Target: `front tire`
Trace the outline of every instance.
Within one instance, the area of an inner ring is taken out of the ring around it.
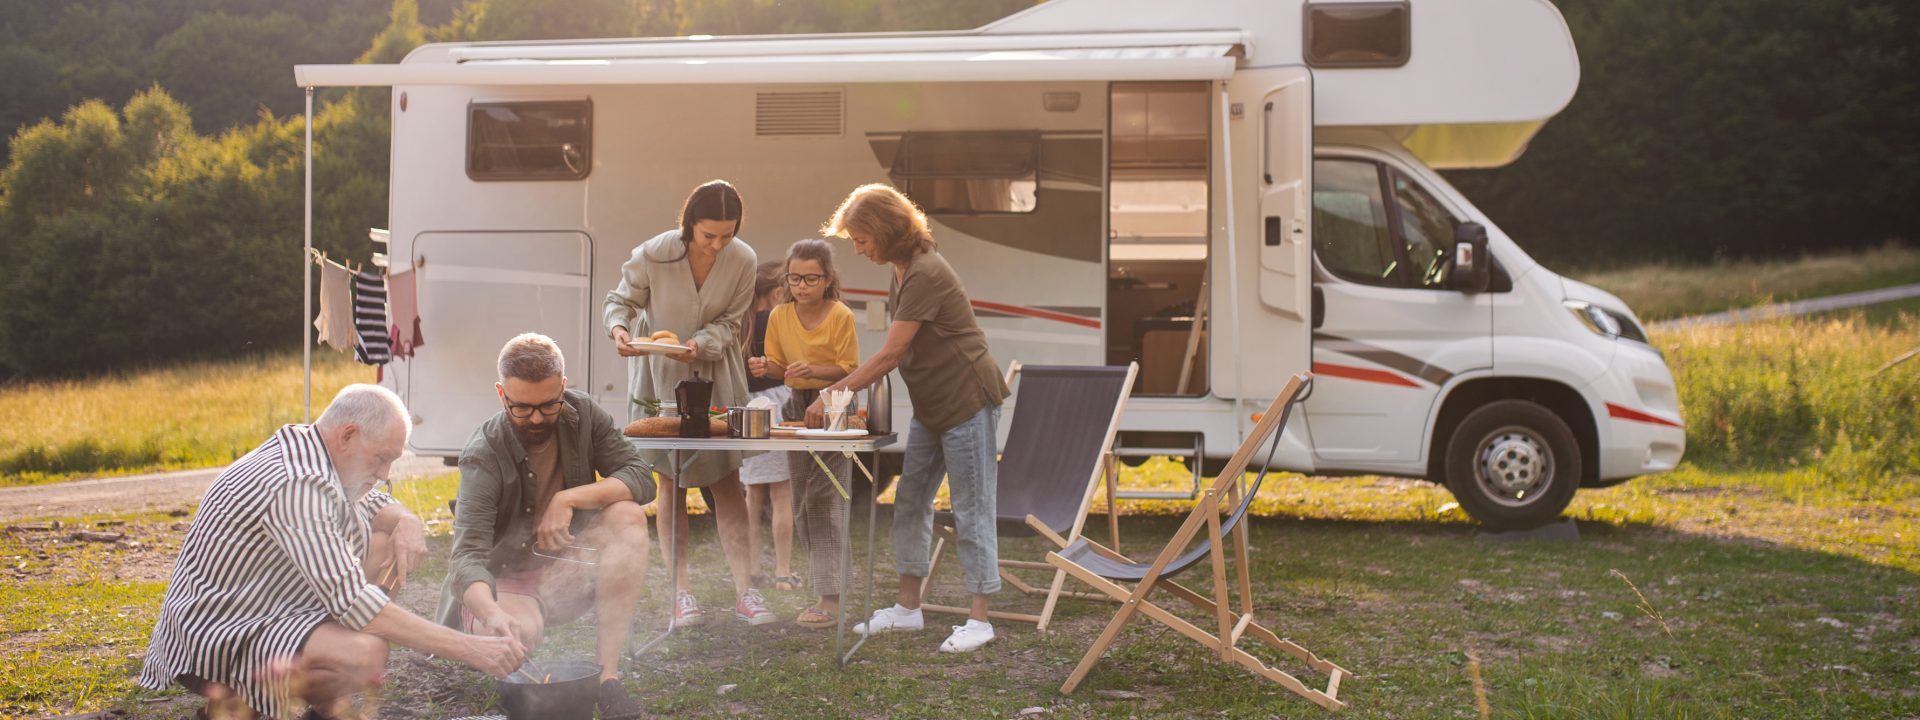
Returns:
[[[1455,427],[1448,442],[1444,459],[1445,483],[1466,513],[1491,529],[1514,530],[1536,527],[1554,521],[1570,502],[1579,485],[1582,462],[1577,441],[1567,423],[1545,407],[1523,400],[1503,400],[1490,403],[1470,413]]]

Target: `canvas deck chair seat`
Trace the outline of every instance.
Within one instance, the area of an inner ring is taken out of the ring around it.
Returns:
[[[1008,385],[1016,391],[1008,438],[998,464],[996,525],[1001,537],[1043,537],[1057,549],[1066,547],[1082,533],[1093,497],[1106,480],[1110,539],[1117,547],[1119,540],[1114,491],[1117,483],[1112,451],[1119,422],[1137,374],[1138,366],[1043,366],[1014,363],[1008,371]],[[1044,632],[1060,596],[1107,600],[1102,595],[1064,591],[1065,573],[1046,564],[1042,559],[1008,559],[1003,546],[998,571],[1004,582],[1025,594],[1047,598],[1039,615],[998,610],[990,611],[990,617],[1034,623]],[[923,599],[940,570],[943,547],[957,540],[951,513],[939,513],[935,521],[937,542],[932,552],[933,564],[922,584]],[[1050,586],[1035,586],[1018,577],[1012,570],[1038,570],[1053,574]],[[922,608],[938,612],[966,613],[968,608],[927,603]]]
[[[1339,684],[1351,673],[1254,621],[1245,518],[1265,477],[1291,410],[1312,375],[1305,373],[1294,376],[1265,412],[1168,544],[1149,562],[1136,562],[1085,537],[1076,538],[1065,548],[1048,554],[1047,562],[1122,604],[1060,690],[1071,694],[1130,621],[1139,613],[1205,645],[1223,661],[1236,663],[1330,710],[1346,707],[1338,698]],[[1309,688],[1295,676],[1270,666],[1238,646],[1247,636],[1294,657],[1329,679],[1324,689]],[[1182,599],[1217,621],[1217,633],[1212,633],[1154,603],[1155,590]],[[1212,600],[1173,581],[1171,577],[1201,564],[1209,560],[1213,590]],[[1241,612],[1233,613],[1226,568],[1227,536],[1234,540]],[[1251,458],[1263,443],[1268,445],[1267,460],[1249,488],[1239,488]],[[1220,515],[1223,506],[1231,508],[1225,519]]]

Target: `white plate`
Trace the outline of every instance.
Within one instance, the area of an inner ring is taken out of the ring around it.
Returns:
[[[684,352],[689,349],[683,345],[643,340],[635,340],[628,343],[630,347],[653,353],[675,353]]]
[[[799,430],[795,433],[798,437],[838,439],[865,437],[870,433],[865,429],[851,428],[846,430],[834,431],[821,428],[808,428]]]

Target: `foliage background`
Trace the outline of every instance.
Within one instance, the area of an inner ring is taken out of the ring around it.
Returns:
[[[426,41],[970,28],[1032,5],[1032,0],[816,0],[329,0],[9,0],[0,14],[0,269],[0,378],[77,375],[186,359],[295,346],[300,282],[287,253],[298,241],[302,93],[290,82],[290,66],[302,62],[395,61]],[[1572,31],[1582,62],[1582,89],[1517,163],[1501,169],[1449,173],[1452,180],[1533,254],[1561,269],[1788,255],[1912,240],[1920,213],[1920,125],[1919,8],[1898,0],[1556,0]],[[367,258],[366,228],[386,225],[387,96],[384,91],[323,92],[316,121],[316,244],[338,258]]]

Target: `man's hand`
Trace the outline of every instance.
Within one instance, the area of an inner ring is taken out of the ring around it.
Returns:
[[[528,654],[523,644],[515,637],[464,635],[455,658],[495,678],[504,678],[524,664]]]
[[[825,427],[824,405],[823,400],[819,397],[817,397],[807,408],[804,421],[807,428],[821,428]]]
[[[494,610],[483,617],[476,618],[474,628],[476,634],[519,639],[523,637],[523,631],[518,620],[510,613],[496,606]]]
[[[570,529],[574,509],[567,491],[562,491],[553,497],[534,531],[538,548],[551,552],[562,550],[572,543],[574,539]]]
[[[427,553],[424,521],[409,513],[398,521],[390,536],[391,554],[389,561],[395,572],[390,588],[398,588],[404,585],[408,576],[420,565]]]
[[[626,357],[636,357],[644,355],[644,352],[629,345],[632,339],[627,329],[623,326],[617,326],[610,332],[618,355]]]
[[[801,378],[813,378],[815,374],[811,365],[807,363],[796,362],[788,366],[785,370],[786,377]]]

